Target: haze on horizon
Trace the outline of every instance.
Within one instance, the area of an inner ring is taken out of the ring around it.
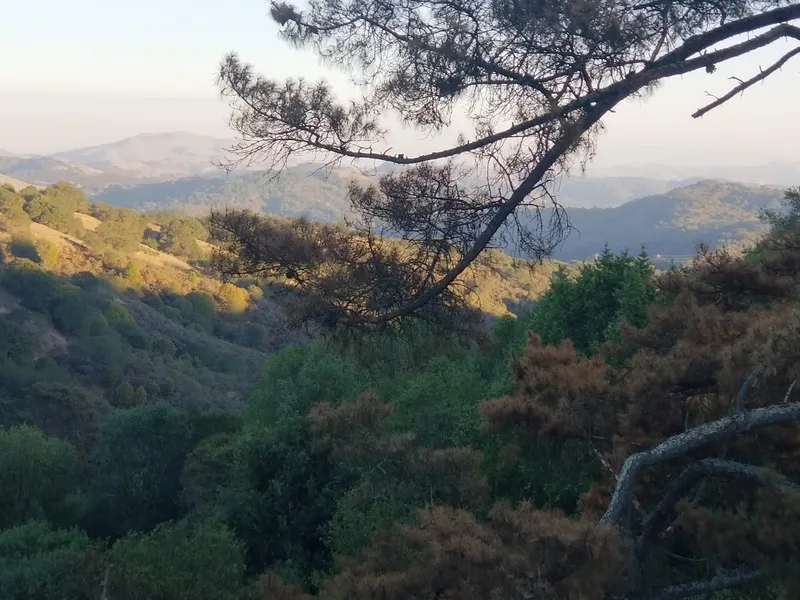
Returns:
[[[345,74],[325,69],[311,52],[298,50],[280,39],[277,26],[269,19],[267,0],[196,1],[182,0],[143,0],[135,4],[80,0],[65,4],[49,0],[32,0],[26,3],[10,3],[2,9],[7,26],[0,41],[1,55],[13,58],[0,64],[0,149],[20,153],[50,153],[77,147],[102,144],[143,133],[185,131],[228,139],[232,135],[227,126],[228,111],[214,84],[217,65],[225,53],[233,49],[265,75],[280,78],[302,76],[311,80],[328,79],[344,98],[354,94]],[[789,44],[778,44],[722,67],[713,75],[701,73],[667,81],[651,98],[627,102],[608,119],[595,162],[599,166],[629,163],[703,164],[724,165],[799,161],[795,143],[800,136],[800,120],[793,117],[800,92],[800,67],[792,62],[766,81],[700,119],[691,119],[691,112],[709,100],[706,91],[719,95],[728,91],[733,76],[749,78],[785,52]],[[418,151],[444,145],[460,130],[470,127],[463,117],[439,140],[393,126],[389,143],[400,151]]]

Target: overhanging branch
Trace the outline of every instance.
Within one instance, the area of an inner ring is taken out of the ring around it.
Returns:
[[[756,83],[763,80],[781,68],[793,57],[800,54],[800,46],[783,55],[783,57],[772,65],[767,69],[762,71],[757,75],[746,81],[742,82],[726,94],[705,106],[699,109],[692,114],[692,118],[699,118],[714,109],[720,106]],[[798,29],[796,36],[800,40],[800,29]]]
[[[723,459],[703,459],[689,465],[676,479],[658,504],[644,520],[641,533],[636,543],[636,552],[639,559],[643,559],[653,537],[669,519],[676,504],[700,479],[710,476],[721,476],[763,486],[772,486],[781,491],[800,493],[800,486],[781,474],[770,469]]]
[[[607,511],[600,520],[600,524],[619,524],[626,514],[632,498],[635,482],[638,475],[644,468],[686,455],[692,451],[714,442],[721,441],[751,430],[771,425],[791,422],[800,420],[800,403],[789,403],[748,410],[710,422],[668,439],[649,451],[632,454],[625,462],[621,470],[618,483]]]

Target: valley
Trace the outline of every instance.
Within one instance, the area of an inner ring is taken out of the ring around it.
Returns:
[[[349,184],[355,181],[365,186],[378,180],[367,170],[350,167],[324,169],[321,165],[301,163],[288,166],[276,179],[277,173],[250,168],[227,173],[214,165],[225,159],[226,140],[181,133],[141,135],[107,145],[66,151],[45,157],[0,156],[0,171],[9,183],[46,185],[65,180],[80,186],[92,201],[148,212],[166,212],[201,217],[213,208],[227,207],[333,224],[352,216],[347,196]],[[606,176],[565,178],[556,188],[556,200],[566,208],[572,229],[564,242],[554,251],[553,258],[564,261],[589,260],[607,244],[616,252],[627,250],[635,254],[643,247],[663,267],[674,257],[679,262],[693,256],[699,243],[737,247],[751,243],[764,229],[757,216],[762,209],[776,209],[784,193],[779,180],[773,186],[699,177],[700,170],[684,170],[682,180],[675,169],[662,168],[670,177],[658,178],[655,166],[643,170],[646,176],[610,174]],[[760,180],[775,174],[775,167],[766,166],[760,174],[753,169],[741,174]],[[504,248],[514,254],[513,239]]]

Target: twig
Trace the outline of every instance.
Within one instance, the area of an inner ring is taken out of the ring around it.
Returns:
[[[107,566],[105,573],[103,582],[102,586],[102,590],[100,600],[109,600],[108,591],[108,586],[110,571],[110,566]]]
[[[796,383],[797,379],[794,379],[791,383],[783,399],[782,403],[785,404],[788,402],[788,399]]]
[[[734,87],[731,91],[707,105],[699,109],[692,114],[692,118],[696,118],[700,117],[723,104],[756,83],[765,79],[770,75],[781,68],[789,60],[796,55],[800,54],[800,46],[788,52],[780,59],[766,70],[762,70],[759,74],[744,82]]]
[[[749,375],[741,387],[737,397],[735,408],[735,412],[739,413],[743,411],[745,407],[745,403],[752,389],[757,386],[758,378],[757,371],[755,370],[749,374]]]

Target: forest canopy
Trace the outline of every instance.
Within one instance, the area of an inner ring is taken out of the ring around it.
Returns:
[[[72,347],[120,382],[109,389],[111,406],[102,409],[61,381],[36,381],[60,372],[40,357],[25,322],[1,320],[3,386],[17,385],[0,400],[0,475],[4,518],[0,535],[0,582],[13,600],[36,598],[205,599],[486,598],[537,600],[621,600],[699,598],[718,600],[786,600],[796,597],[800,506],[797,298],[800,190],[787,192],[785,210],[763,215],[771,232],[743,256],[702,249],[693,265],[655,273],[646,255],[604,253],[574,271],[556,270],[550,288],[535,306],[496,321],[489,335],[465,343],[421,321],[403,335],[376,332],[347,347],[325,337],[270,354],[242,412],[205,412],[191,404],[193,374],[202,375],[193,355],[175,360],[176,344],[187,344],[186,334],[157,339],[132,329],[143,313],[100,300],[103,287],[80,278],[65,284],[19,260],[4,268],[4,290],[55,322]],[[123,380],[136,363],[118,365],[117,334],[139,345],[127,353],[153,357],[147,368],[177,367],[183,390],[140,388]],[[212,294],[199,291],[163,299],[162,314],[183,314],[199,329],[221,326]],[[89,320],[86,333],[71,331],[83,309],[102,313]],[[205,353],[200,343],[191,349],[201,361],[217,359],[218,344]],[[109,385],[87,371],[94,385]],[[237,381],[247,375],[237,363]]]

